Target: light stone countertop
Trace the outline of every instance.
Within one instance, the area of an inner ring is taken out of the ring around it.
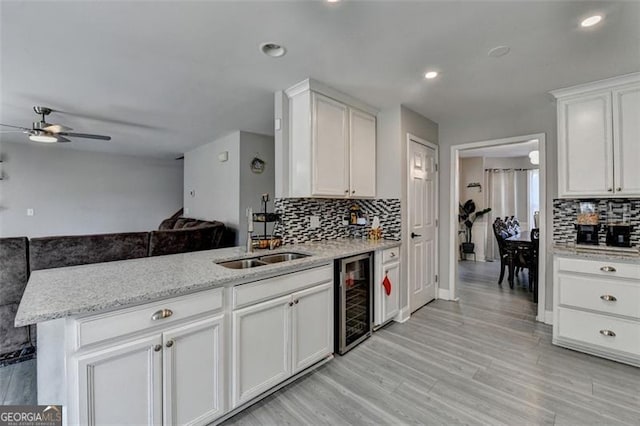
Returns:
[[[559,255],[585,259],[617,261],[625,263],[640,263],[640,251],[636,248],[620,248],[604,246],[597,246],[591,247],[587,246],[565,245],[555,244],[552,249],[554,255]]]
[[[74,315],[103,312],[223,286],[232,286],[330,263],[337,259],[367,252],[400,246],[400,241],[383,240],[373,241],[354,239],[339,239],[284,246],[275,250],[259,250],[253,253],[246,253],[244,248],[238,247],[77,266],[35,271],[31,275],[22,298],[15,321],[17,327]],[[246,269],[230,269],[215,263],[240,258],[248,258],[281,252],[294,252],[311,255],[305,258]]]

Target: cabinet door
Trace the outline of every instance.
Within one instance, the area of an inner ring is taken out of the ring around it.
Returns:
[[[613,190],[613,153],[611,124],[612,120],[611,105],[611,92],[606,92],[561,100],[558,103],[558,169],[559,197],[602,196],[612,195]]]
[[[390,264],[383,265],[383,272],[381,281],[377,283],[381,288],[379,294],[381,294],[382,302],[377,306],[381,306],[381,314],[382,322],[385,322],[391,319],[398,313],[399,309],[400,279],[400,262],[388,263]],[[387,294],[382,283],[386,275],[391,283],[391,289],[390,294]]]
[[[298,372],[308,367],[327,356],[333,353],[334,342],[333,337],[334,326],[333,307],[334,303],[333,292],[333,281],[292,294],[294,304],[292,326],[292,348],[293,374]]]
[[[85,425],[122,424],[151,425],[162,425],[162,419],[162,345],[161,337],[157,335],[89,353],[77,358],[79,403],[78,423]]]
[[[616,195],[633,196],[640,196],[640,168],[638,163],[640,158],[640,85],[613,91],[613,108],[614,154],[615,188]]]
[[[164,389],[164,425],[206,424],[222,414],[223,410],[222,404],[223,384],[221,375],[223,370],[221,348],[223,315],[208,318],[182,326],[170,329],[163,333],[164,353],[163,367]]]
[[[347,107],[341,103],[319,94],[313,92],[312,100],[312,195],[319,196],[326,196],[345,197],[349,192],[348,173],[348,133],[347,128],[348,118]]]
[[[291,375],[290,348],[291,312],[292,308],[291,295],[282,297],[233,311],[232,328],[232,400],[233,408],[238,406],[283,381]]]
[[[355,109],[349,108],[350,164],[350,196],[355,197],[375,197],[376,175],[376,118],[371,115]]]

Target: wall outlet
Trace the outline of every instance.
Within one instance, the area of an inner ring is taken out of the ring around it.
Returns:
[[[27,216],[34,216],[34,209],[32,208],[28,208],[26,211]]]
[[[315,229],[320,227],[320,220],[319,216],[309,216],[309,229]]]

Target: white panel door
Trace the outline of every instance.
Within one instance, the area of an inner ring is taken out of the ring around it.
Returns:
[[[382,266],[382,277],[379,283],[375,284],[381,287],[379,293],[382,300],[379,305],[381,310],[381,322],[383,323],[393,318],[398,313],[399,309],[400,279],[400,262],[394,262]],[[382,283],[386,275],[391,284],[391,290],[390,294],[387,294]]]
[[[358,110],[351,108],[349,110],[349,116],[350,176],[349,180],[350,186],[350,196],[355,197],[375,197],[376,175],[376,117]]]
[[[79,425],[118,425],[125,424],[148,425],[162,425],[162,343],[160,334],[89,353],[77,358],[79,388]]]
[[[572,99],[560,100],[558,104],[558,169],[559,197],[600,196],[610,196],[613,192],[613,153],[611,124],[612,120],[611,103],[611,92],[604,92],[599,94],[576,97]]]
[[[410,310],[413,312],[435,298],[436,284],[436,250],[437,236],[436,215],[437,211],[436,196],[436,165],[435,150],[419,143],[411,141],[409,156],[409,169],[410,173],[409,192],[409,230],[411,237],[409,245],[409,262]]]
[[[613,133],[615,185],[615,195],[634,196],[640,196],[640,190],[640,86],[626,88],[613,91]]]
[[[234,408],[287,379],[291,374],[290,350],[291,328],[291,313],[293,305],[291,295],[281,297],[254,305],[233,312],[232,330],[232,404]]]
[[[334,303],[333,292],[333,282],[329,282],[303,291],[292,294],[292,299],[294,304],[292,326],[292,350],[293,374],[298,372],[308,367],[327,356],[333,353],[334,339],[333,340],[334,322],[333,307]]]
[[[223,316],[219,315],[168,330],[163,333],[164,353],[163,367],[164,389],[164,425],[206,424],[222,414],[223,392],[222,371],[223,371],[221,347]]]
[[[348,109],[346,105],[319,94],[312,93],[312,196],[324,196],[345,197],[349,194],[348,147]]]

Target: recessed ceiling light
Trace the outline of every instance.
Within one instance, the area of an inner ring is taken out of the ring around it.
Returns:
[[[434,71],[428,71],[430,72],[426,72],[424,76],[427,79],[433,79],[437,77],[438,76],[438,72]]]
[[[281,57],[285,55],[286,51],[285,47],[276,43],[271,42],[267,42],[260,45],[260,50],[268,56],[278,58],[276,57]]]
[[[501,57],[509,53],[510,51],[510,47],[508,46],[498,46],[489,50],[488,55],[490,57],[492,57],[496,58]]]
[[[581,22],[581,26],[584,27],[590,27],[595,25],[599,23],[604,18],[600,15],[594,15],[585,19]]]
[[[341,0],[325,0],[329,3],[336,3],[340,1]]]

